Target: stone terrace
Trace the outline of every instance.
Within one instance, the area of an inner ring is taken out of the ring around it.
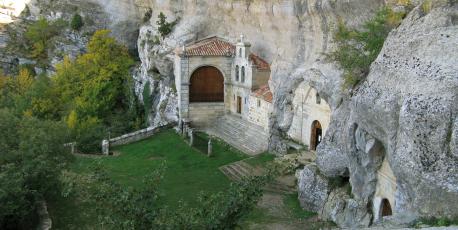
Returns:
[[[206,128],[206,132],[210,135],[216,136],[222,139],[229,144],[233,146],[241,151],[250,155],[256,155],[268,150],[268,136],[266,132],[263,128],[248,121],[242,119],[234,115],[226,115],[221,117],[216,120],[213,125]]]

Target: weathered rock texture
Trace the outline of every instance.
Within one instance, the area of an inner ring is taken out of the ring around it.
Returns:
[[[323,217],[347,227],[367,226],[372,222],[371,203],[376,187],[376,174],[383,160],[387,158],[397,183],[395,214],[403,212],[423,216],[458,216],[458,124],[457,113],[458,71],[456,63],[458,52],[457,5],[452,6],[444,0],[433,1],[435,6],[429,13],[417,8],[410,13],[399,28],[391,33],[380,55],[371,68],[371,72],[366,81],[349,94],[343,93],[341,72],[335,64],[327,62],[323,54],[333,50],[332,35],[338,20],[356,28],[373,15],[375,11],[388,2],[398,2],[394,0],[250,0],[204,1],[186,0],[178,1],[156,0],[91,0],[65,1],[33,0],[38,3],[36,10],[30,6],[31,14],[36,16],[45,11],[48,18],[55,16],[66,9],[56,10],[45,5],[58,2],[77,5],[82,15],[91,14],[97,28],[107,27],[113,29],[115,35],[132,47],[137,43],[141,65],[135,75],[137,94],[141,97],[145,84],[151,84],[153,98],[152,115],[149,122],[154,126],[176,120],[176,96],[173,78],[173,63],[174,49],[188,42],[211,35],[219,35],[233,41],[242,33],[251,42],[253,51],[271,63],[272,75],[270,85],[274,92],[274,111],[271,118],[270,150],[285,152],[286,146],[282,139],[290,128],[293,117],[292,102],[296,88],[304,81],[314,87],[330,106],[332,111],[331,123],[323,142],[319,146],[316,173],[301,172],[299,183],[305,185],[313,175],[350,177],[352,196],[341,190],[326,191],[327,197],[312,202]],[[156,22],[159,12],[164,12],[169,21],[177,20],[177,24],[171,34],[163,38],[159,37]],[[142,23],[143,14],[148,8],[152,8],[152,17],[148,22]],[[300,192],[305,195],[312,186],[302,186]],[[140,24],[138,41],[131,38]]]
[[[395,196],[394,214],[410,214],[418,216],[445,216],[453,218],[458,216],[458,176],[457,119],[458,69],[456,62],[458,55],[458,44],[457,7],[438,1],[430,12],[424,12],[421,7],[414,9],[403,22],[401,26],[393,31],[389,36],[380,55],[373,64],[368,78],[341,104],[334,109],[331,127],[318,151],[317,163],[322,173],[329,177],[349,174],[354,199],[346,199],[347,206],[339,211],[347,214],[355,211],[368,216],[378,215],[367,208],[373,198],[376,185],[376,174],[384,158],[387,158],[397,180],[397,189]],[[353,222],[334,220],[340,225],[353,227],[370,224],[370,220],[354,218]],[[337,164],[330,159],[342,159],[343,164]]]

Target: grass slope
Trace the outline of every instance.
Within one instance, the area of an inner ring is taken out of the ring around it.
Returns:
[[[142,188],[142,179],[150,170],[165,162],[166,168],[165,174],[159,189],[162,195],[161,200],[162,204],[172,208],[176,207],[181,200],[193,205],[199,192],[203,191],[213,193],[223,191],[229,187],[230,181],[219,171],[219,167],[248,157],[219,141],[213,141],[213,155],[209,158],[198,150],[190,147],[183,139],[172,130],[166,130],[149,139],[116,148],[121,155],[116,157],[103,157],[97,158],[77,157],[72,170],[79,173],[89,173],[94,164],[101,164],[112,178],[123,185]],[[96,221],[91,219],[90,207],[80,207],[76,201],[59,197],[54,201],[50,202],[50,210],[54,224],[53,229],[70,229],[74,226],[83,225],[89,226]]]

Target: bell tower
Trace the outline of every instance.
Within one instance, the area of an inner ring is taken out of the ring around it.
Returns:
[[[240,58],[247,59],[250,53],[251,44],[250,43],[245,41],[245,38],[243,34],[241,36],[240,34],[240,39],[238,43],[236,45],[236,58]]]

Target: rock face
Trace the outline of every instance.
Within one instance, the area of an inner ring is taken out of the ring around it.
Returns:
[[[317,166],[313,164],[309,164],[302,170],[297,172],[298,184],[298,188],[299,192],[298,194],[300,202],[302,207],[308,210],[315,212],[320,212],[322,208],[325,204],[327,198],[330,191],[330,187],[329,182],[325,176],[320,175]]]
[[[272,77],[269,84],[274,94],[274,111],[270,116],[270,149],[280,153],[287,152],[283,138],[289,129],[293,118],[292,102],[296,89],[304,82],[312,86],[329,105],[332,111],[331,122],[324,138],[317,150],[317,166],[311,166],[298,173],[300,198],[303,205],[318,212],[322,218],[334,221],[342,227],[358,227],[370,225],[378,213],[372,213],[371,206],[377,186],[377,174],[383,161],[387,160],[396,180],[395,202],[391,207],[395,218],[401,213],[417,216],[458,216],[458,123],[457,115],[458,69],[456,63],[458,52],[458,10],[455,1],[437,0],[429,13],[418,6],[407,16],[402,24],[390,34],[380,55],[374,63],[366,80],[350,93],[343,93],[341,72],[335,64],[327,62],[323,54],[333,50],[332,35],[339,19],[350,26],[359,26],[369,18],[382,6],[395,0],[250,0],[204,1],[186,0],[178,1],[156,0],[85,0],[69,1],[33,0],[29,5],[31,18],[43,15],[48,18],[69,17],[76,11],[93,20],[92,29],[111,28],[115,36],[132,48],[137,47],[141,63],[134,74],[137,94],[141,100],[146,83],[150,85],[153,100],[150,119],[151,126],[158,126],[177,119],[175,86],[173,72],[174,49],[186,43],[211,35],[217,35],[235,41],[241,33],[251,42],[253,51],[271,63]],[[159,34],[156,19],[160,12],[164,13],[169,21],[178,22],[172,32],[163,38]],[[330,189],[327,177],[348,177],[352,189],[351,196],[340,188]],[[84,34],[68,33],[68,39],[75,42],[66,47],[64,51],[83,52],[85,41]],[[145,13],[150,7],[152,18],[143,22]]]
[[[398,213],[420,216],[446,216],[452,218],[458,216],[458,175],[457,122],[458,68],[455,63],[458,56],[458,38],[454,35],[458,34],[458,29],[456,17],[458,10],[456,5],[452,6],[445,2],[437,2],[435,7],[429,12],[425,12],[419,7],[413,10],[398,28],[391,32],[382,51],[376,61],[372,64],[370,73],[366,81],[356,88],[353,93],[334,109],[330,128],[326,137],[317,152],[317,164],[323,174],[330,177],[349,174],[354,199],[346,199],[347,205],[338,212],[348,214],[354,210],[372,217],[368,221],[364,219],[349,221],[334,219],[339,225],[350,227],[369,225],[373,215],[380,215],[367,208],[372,201],[376,187],[376,173],[386,157],[396,179],[395,205],[391,203],[395,219]],[[346,163],[337,164],[330,159],[339,159]]]

